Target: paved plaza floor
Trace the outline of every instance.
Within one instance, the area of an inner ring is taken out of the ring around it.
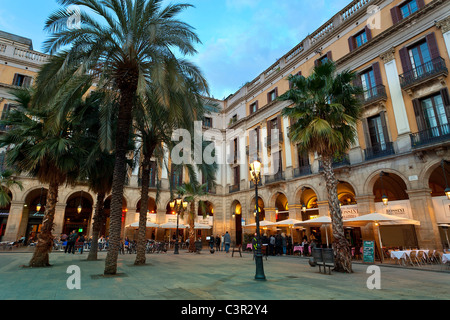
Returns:
[[[50,258],[51,268],[25,268],[33,253],[7,252],[0,253],[0,300],[186,300],[230,300],[237,301],[274,300],[448,300],[450,296],[450,272],[445,272],[407,269],[390,266],[379,266],[379,289],[368,289],[368,278],[376,274],[366,273],[369,265],[360,263],[353,263],[354,274],[343,274],[334,272],[330,275],[319,273],[319,269],[310,267],[307,258],[287,256],[270,257],[264,261],[264,269],[267,281],[254,281],[255,265],[251,254],[243,253],[242,257],[223,252],[194,254],[182,250],[178,256],[170,252],[163,254],[147,254],[147,264],[143,266],[133,266],[135,254],[118,255],[118,276],[103,276],[106,253],[100,252],[98,261],[87,261],[87,253],[79,254],[66,254],[62,252],[52,252]],[[72,281],[72,286],[78,282],[80,289],[69,289],[67,284],[70,277],[77,274],[71,272],[69,266],[75,266],[79,272],[79,282]]]

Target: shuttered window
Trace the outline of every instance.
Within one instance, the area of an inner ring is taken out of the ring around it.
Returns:
[[[391,11],[392,20],[394,25],[416,12],[425,6],[425,4],[424,0],[411,0],[403,2],[399,5],[392,8]]]
[[[450,99],[448,89],[444,88],[439,93],[422,99],[417,99],[413,100],[413,106],[414,110],[419,132],[428,131],[430,136],[434,137],[450,133],[449,123],[450,113]]]
[[[410,46],[403,47],[399,52],[404,73],[412,70],[423,71],[421,72],[430,71],[425,68],[434,68],[433,64],[430,62],[440,57],[439,49],[437,43],[435,33],[429,33],[425,38],[425,39]]]

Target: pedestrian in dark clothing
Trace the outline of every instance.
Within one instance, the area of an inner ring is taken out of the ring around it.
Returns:
[[[266,257],[268,256],[269,252],[269,239],[265,233],[262,238],[262,245],[263,253],[265,253]]]
[[[83,254],[84,244],[85,242],[85,238],[83,234],[82,233],[78,240],[78,242],[81,244],[80,249],[80,254]]]
[[[227,230],[224,237],[225,249],[226,253],[230,252],[229,251],[230,246],[231,242],[231,237]]]
[[[269,241],[269,251],[270,255],[274,256],[275,254],[275,240],[276,242],[274,235],[271,235]]]
[[[282,238],[280,234],[276,234],[278,235],[275,238],[275,254],[278,255],[282,255]]]
[[[78,234],[77,234],[74,229],[71,234],[68,236],[67,241],[67,245],[65,251],[66,254],[68,252],[70,255],[71,251],[74,255],[75,253],[75,247],[76,241],[78,237]]]
[[[210,250],[213,251],[214,249],[215,242],[215,238],[214,236],[210,236],[209,245],[210,243]]]
[[[215,239],[216,251],[220,251],[221,239],[221,238],[218,234]]]

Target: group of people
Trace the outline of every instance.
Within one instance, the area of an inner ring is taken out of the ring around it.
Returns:
[[[64,253],[70,253],[75,254],[75,251],[79,251],[82,255],[85,247],[90,248],[92,244],[92,235],[90,238],[86,238],[83,233],[77,233],[74,229],[69,235],[62,233],[59,239],[59,243],[64,247]],[[108,237],[100,236],[97,241],[98,245],[98,251],[107,250],[109,243]]]
[[[231,237],[227,230],[226,233],[221,235],[222,236],[216,235],[216,237],[215,238],[212,234],[209,239],[209,244],[211,251],[215,249],[217,251],[224,251],[228,254],[231,243]]]
[[[288,255],[294,255],[293,249],[294,249],[293,241],[291,236],[284,233],[279,234],[269,236],[265,233],[261,238],[262,250],[265,255],[277,256]],[[315,237],[311,237],[311,241],[309,243],[306,236],[304,236],[301,245],[304,249],[303,251],[304,255],[309,255],[309,247],[313,248],[318,247],[317,240]],[[255,233],[252,239],[252,251],[256,252],[257,248],[257,234]]]

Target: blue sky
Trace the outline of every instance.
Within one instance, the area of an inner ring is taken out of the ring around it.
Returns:
[[[202,42],[197,46],[198,54],[189,58],[201,68],[211,88],[211,95],[218,99],[222,99],[235,92],[245,83],[252,80],[306,37],[348,4],[351,0],[204,0],[173,0],[172,2],[190,3],[194,6],[181,14],[180,18],[194,27]],[[35,50],[42,51],[42,44],[48,36],[43,30],[44,23],[49,14],[59,7],[56,0],[0,0],[0,30],[31,38],[33,42]]]

